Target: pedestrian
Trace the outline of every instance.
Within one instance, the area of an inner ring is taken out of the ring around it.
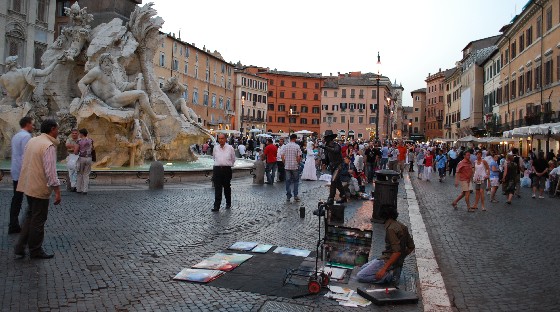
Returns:
[[[418,175],[418,179],[422,181],[424,169],[425,154],[424,149],[420,149],[417,155],[416,154],[416,159]]]
[[[398,169],[400,173],[400,177],[403,178],[403,174],[405,170],[405,162],[407,154],[407,149],[402,141],[400,141],[398,147],[397,146],[398,154]]]
[[[548,164],[544,156],[544,152],[540,151],[538,154],[538,158],[533,161],[532,168],[534,173],[532,182],[533,190],[532,198],[536,198],[536,193],[539,189],[539,198],[542,199],[545,197],[543,196],[546,180],[548,177]]]
[[[246,149],[245,145],[244,145],[240,142],[238,146],[238,150],[241,158],[246,158]]]
[[[424,179],[429,182],[431,182],[431,175],[433,170],[434,164],[433,159],[434,161],[434,158],[432,152],[429,150],[427,150],[424,159]]]
[[[388,169],[390,170],[397,171],[398,169],[398,161],[400,153],[395,142],[393,145],[393,147],[389,148],[388,161]]]
[[[277,147],[273,144],[273,140],[269,137],[266,141],[266,146],[263,152],[263,157],[265,161],[265,171],[267,179],[266,184],[272,185],[274,184],[277,162]]]
[[[79,138],[75,147],[74,153],[79,156],[77,163],[77,181],[76,188],[77,193],[84,195],[87,195],[88,190],[89,186],[89,176],[91,172],[92,158],[93,148],[94,150],[93,140],[87,137],[88,133],[87,129],[79,129]]]
[[[66,159],[67,163],[66,162],[68,172],[68,176],[70,183],[66,186],[69,187],[71,192],[76,192],[78,188],[76,188],[78,176],[77,168],[79,156],[75,154],[75,149],[77,145],[77,141],[79,138],[79,133],[77,129],[72,129],[70,136],[67,140],[65,145],[68,153],[68,155]]]
[[[516,179],[519,179],[518,165],[514,162],[514,156],[509,153],[506,157],[506,162],[504,166],[504,173],[503,184],[505,185],[504,190],[507,199],[506,203],[511,205],[511,201],[513,196],[515,192],[516,184]],[[534,194],[533,197],[534,199]]]
[[[415,172],[414,169],[414,165],[416,157],[414,150],[414,148],[410,147],[408,150],[408,154],[407,154],[409,165],[409,172]]]
[[[299,171],[299,165],[301,161],[302,157],[302,153],[300,147],[296,142],[297,136],[296,134],[291,134],[289,138],[290,138],[290,142],[282,149],[281,157],[284,164],[286,175],[286,190],[287,202],[290,202],[293,194],[295,202],[301,201],[298,195]],[[293,190],[291,189],[293,184]]]
[[[490,202],[495,203],[499,202],[495,199],[495,194],[499,186],[500,182],[499,175],[500,175],[500,171],[498,163],[499,155],[495,153],[492,160],[489,165],[490,169],[490,180],[489,178],[491,189],[491,198]]]
[[[304,164],[304,168],[301,176],[301,180],[307,180],[314,181],[318,180],[317,175],[316,162],[314,148],[314,144],[310,139],[307,143],[305,163]]]
[[[446,168],[447,158],[444,153],[443,150],[439,150],[439,155],[437,155],[435,160],[438,171],[439,176],[439,180],[440,184],[444,180],[446,173]]]
[[[460,186],[461,192],[459,196],[452,202],[452,206],[457,210],[457,204],[464,196],[467,207],[467,211],[474,212],[474,209],[471,209],[470,202],[470,184],[472,180],[473,176],[473,171],[472,164],[470,160],[470,151],[465,151],[463,155],[463,160],[458,163],[456,171],[458,172],[455,178],[455,187]]]
[[[214,162],[213,171],[213,180],[215,191],[215,197],[213,209],[210,211],[216,212],[220,210],[222,199],[222,192],[224,193],[226,200],[226,209],[231,209],[231,190],[232,168],[235,162],[235,152],[233,147],[226,143],[226,135],[220,132],[217,137],[219,143],[213,150],[213,158]]]
[[[329,191],[329,196],[327,200],[327,204],[334,204],[334,200],[337,189],[339,192],[340,200],[337,202],[342,203],[347,202],[346,195],[345,197],[346,192],[342,184],[341,177],[341,173],[343,162],[343,157],[341,151],[341,147],[335,140],[337,135],[331,130],[326,130],[323,136],[325,143],[324,148],[327,153],[327,156],[329,160],[329,165],[331,172],[331,181]]]
[[[381,158],[380,169],[386,169],[387,163],[388,165],[389,155],[389,150],[388,143],[385,143],[383,147],[381,149]]]
[[[20,233],[21,229],[19,221],[19,215],[21,210],[23,199],[23,192],[17,191],[20,174],[26,145],[31,138],[31,134],[34,129],[34,120],[30,117],[24,117],[20,119],[19,123],[21,130],[12,137],[11,144],[12,149],[11,152],[11,175],[13,187],[13,196],[11,201],[8,234],[13,234]]]
[[[202,147],[202,151],[203,155],[206,155],[208,153],[209,147],[209,143],[207,142],[205,142]]]
[[[17,190],[25,194],[29,205],[25,220],[19,237],[14,249],[16,258],[20,259],[25,256],[25,247],[29,248],[30,258],[47,259],[53,258],[54,254],[48,254],[43,250],[42,246],[44,238],[44,226],[46,222],[48,213],[49,199],[54,190],[55,196],[54,204],[57,205],[61,203],[60,182],[57,176],[56,163],[56,146],[60,143],[57,139],[58,135],[58,124],[53,119],[47,119],[41,123],[41,135],[37,137],[30,139],[25,149],[21,172]]]
[[[477,158],[475,162],[474,170],[474,174],[473,178],[475,191],[475,202],[472,208],[477,209],[478,203],[480,199],[481,205],[481,210],[486,211],[484,198],[486,185],[485,184],[485,180],[489,177],[490,173],[489,166],[487,162],[482,157],[483,152],[479,149],[476,153]]]
[[[285,146],[284,142],[284,138],[280,138],[279,140],[277,154],[277,164],[278,178],[278,182],[284,182],[285,180],[285,175],[284,162],[282,161],[281,152],[282,150]]]
[[[451,150],[448,152],[449,164],[449,175],[453,174],[454,177],[456,173],[456,169],[459,158],[458,159],[459,156],[457,152],[457,150],[455,146],[453,146]]]

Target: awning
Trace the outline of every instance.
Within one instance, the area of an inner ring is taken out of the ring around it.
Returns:
[[[457,140],[457,142],[477,142],[477,138],[471,135],[464,137]]]
[[[554,126],[551,126],[551,134],[556,135],[560,135],[560,124],[558,124]]]
[[[512,130],[503,132],[503,137],[528,137],[532,135],[548,135],[549,131],[553,134],[557,134],[558,132],[554,133],[551,131],[560,131],[560,123],[547,123],[543,124],[521,127],[515,128]]]

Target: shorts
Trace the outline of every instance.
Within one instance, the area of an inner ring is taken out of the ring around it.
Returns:
[[[543,189],[545,188],[546,178],[544,175],[539,177],[535,175],[532,180],[532,187],[536,187],[539,189]]]
[[[498,187],[500,185],[500,181],[498,177],[494,178],[490,178],[490,185],[493,187]]]
[[[444,177],[446,175],[446,171],[445,168],[438,168],[439,175],[440,177]]]
[[[483,183],[473,183],[474,185],[474,189],[476,190],[485,189],[485,187]]]
[[[470,188],[469,181],[459,181],[459,185],[461,189],[462,192],[469,192],[470,190]]]

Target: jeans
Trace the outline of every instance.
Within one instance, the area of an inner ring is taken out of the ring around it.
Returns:
[[[22,192],[18,192],[17,189],[18,181],[13,181],[13,195],[11,203],[10,212],[9,230],[15,230],[20,228],[19,219],[19,215],[21,210],[23,199],[24,193]]]
[[[265,167],[265,171],[267,179],[267,183],[272,184],[274,183],[275,179],[275,175],[277,164],[276,162],[269,163],[267,162]]]
[[[369,182],[371,183],[373,181],[374,177],[374,171],[375,163],[366,162],[366,174],[368,181]]]
[[[284,167],[284,162],[280,161],[277,161],[278,179],[279,182],[281,182],[285,181],[286,177],[286,175]]]
[[[388,158],[381,158],[380,169],[386,169],[385,166],[386,166],[388,162]]]
[[[360,270],[357,274],[358,281],[364,283],[380,283],[378,284],[389,283],[392,279],[393,275],[392,271],[388,270],[382,279],[377,280],[375,276],[379,270],[381,270],[385,264],[385,260],[375,259],[363,265]]]
[[[286,174],[286,194],[288,199],[292,198],[292,193],[291,186],[293,183],[293,196],[296,197],[298,196],[299,173],[299,172],[298,168],[297,170],[285,170]]]

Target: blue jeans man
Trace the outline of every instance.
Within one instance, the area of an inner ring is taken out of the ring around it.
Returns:
[[[271,185],[274,183],[275,179],[275,174],[277,166],[277,162],[273,162],[269,163],[267,162],[265,167],[265,171],[267,179],[267,181],[266,183]]]
[[[298,192],[299,174],[299,170],[297,169],[295,170],[285,170],[286,174],[286,189],[287,201],[291,200],[292,194],[291,186],[293,183],[293,195],[296,201],[299,201]]]

